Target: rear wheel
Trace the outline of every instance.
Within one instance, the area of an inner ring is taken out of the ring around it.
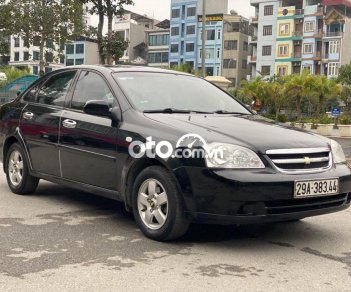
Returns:
[[[174,179],[168,171],[162,167],[157,166],[153,166],[147,168],[139,174],[134,184],[133,199],[133,210],[135,219],[142,232],[149,238],[160,241],[165,241],[178,238],[185,234],[191,221],[185,216],[184,211],[182,198]]]
[[[22,195],[31,193],[35,191],[39,183],[39,179],[34,177],[30,175],[27,161],[22,148],[19,143],[14,143],[10,148],[7,153],[5,162],[6,164],[6,172],[7,182],[9,186],[13,193]]]

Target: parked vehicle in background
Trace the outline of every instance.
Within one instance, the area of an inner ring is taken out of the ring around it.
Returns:
[[[0,156],[10,189],[17,194],[33,193],[42,179],[90,192],[124,202],[127,209],[133,212],[136,222],[145,235],[156,240],[164,241],[181,237],[187,230],[191,222],[201,222],[221,224],[241,224],[296,220],[343,210],[350,206],[351,192],[351,171],[341,147],[337,142],[312,133],[282,125],[254,114],[241,103],[209,82],[195,76],[167,70],[136,67],[72,66],[51,73],[39,79],[15,100],[2,106],[0,110]]]

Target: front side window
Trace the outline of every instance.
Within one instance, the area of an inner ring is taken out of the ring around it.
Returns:
[[[313,49],[314,45],[311,43],[305,43],[303,49],[304,47],[304,54],[311,54],[313,53]]]
[[[69,71],[62,73],[58,74],[52,77],[40,88],[37,99],[38,103],[47,105],[64,106],[65,99],[68,91],[71,85],[77,71]]]
[[[163,110],[171,108],[181,110],[208,112],[213,112],[221,110],[231,112],[236,112],[244,114],[250,114],[250,112],[229,95],[210,83],[200,78],[176,74],[148,73],[144,72],[134,73],[136,72],[115,73],[114,77],[121,88],[134,108],[141,111]]]
[[[87,71],[81,72],[74,91],[73,97],[71,103],[71,109],[82,110],[87,102],[93,100],[97,100],[106,101],[110,105],[111,109],[115,103],[115,99],[111,91],[102,77],[98,74],[93,72]]]

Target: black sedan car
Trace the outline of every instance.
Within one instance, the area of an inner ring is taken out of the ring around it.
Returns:
[[[278,124],[254,114],[238,101],[217,87],[200,78],[178,72],[138,67],[75,66],[55,71],[38,80],[15,100],[2,106],[0,110],[0,156],[10,189],[17,194],[34,193],[40,179],[61,184],[124,202],[127,209],[133,212],[137,223],[146,236],[161,241],[174,239],[183,235],[192,221],[221,224],[240,224],[298,220],[304,218],[343,210],[350,206],[351,193],[351,171],[340,145],[334,141],[311,133]]]

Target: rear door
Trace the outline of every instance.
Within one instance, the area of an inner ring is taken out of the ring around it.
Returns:
[[[70,104],[63,113],[60,125],[60,155],[63,178],[70,180],[111,190],[117,190],[117,138],[118,130],[110,118],[89,115],[83,112],[83,108],[87,101],[96,100],[103,100],[109,103],[111,108],[118,104],[106,80],[99,73],[94,71],[84,70],[79,74]]]
[[[40,86],[29,91],[24,97],[24,101],[28,102],[27,106],[23,109],[20,125],[20,129],[28,148],[30,157],[34,170],[40,173],[47,174],[59,177],[61,176],[58,147],[60,117],[63,111],[66,96],[70,91],[71,86],[75,77],[76,70],[61,72],[50,77]]]

